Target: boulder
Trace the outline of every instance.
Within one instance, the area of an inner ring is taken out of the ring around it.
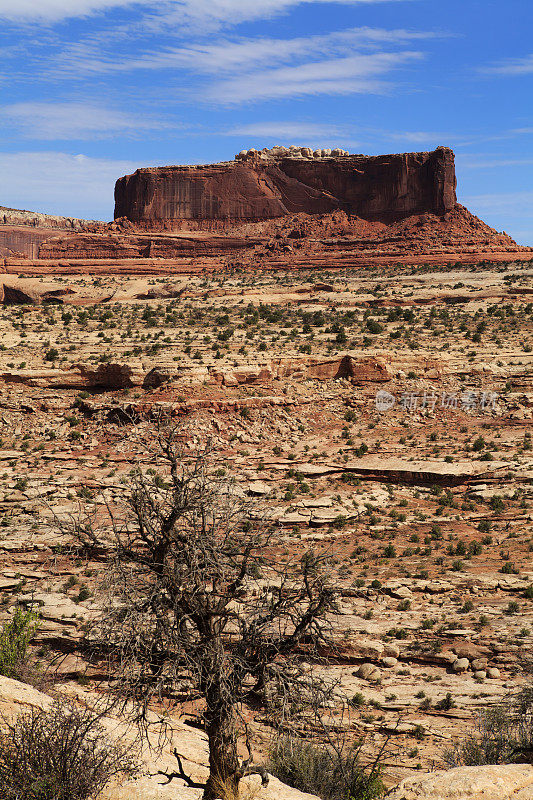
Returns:
[[[249,482],[247,491],[249,495],[256,496],[263,496],[268,495],[271,491],[270,485],[263,481],[259,480]]]
[[[134,298],[143,300],[156,299],[162,299],[181,298],[186,289],[186,286],[180,287],[169,283],[162,286],[154,287],[149,289],[145,292],[136,294]]]
[[[533,800],[533,767],[529,765],[491,765],[478,767],[462,767],[454,769],[438,771],[430,774],[406,778],[386,795],[387,800]]]
[[[461,658],[454,661],[452,665],[453,672],[460,673],[466,672],[469,669],[470,663],[467,658]]]
[[[144,379],[142,384],[144,389],[151,389],[158,388],[162,385],[169,382],[172,378],[170,371],[160,367],[155,367],[148,372]]]
[[[361,665],[357,671],[357,676],[362,678],[365,680],[378,680],[381,676],[381,672],[374,664],[366,663]]]

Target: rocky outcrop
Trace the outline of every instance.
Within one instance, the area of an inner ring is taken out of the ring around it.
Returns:
[[[39,247],[39,259],[114,259],[212,257],[252,247],[259,242],[251,238],[212,235],[208,236],[159,236],[135,235],[97,232],[92,233],[69,234],[48,238]]]
[[[16,254],[31,258],[37,258],[39,254],[39,248],[46,239],[50,238],[51,230],[58,230],[79,231],[84,229],[89,222],[75,218],[50,215],[29,211],[13,209],[0,206],[0,256],[8,256]]]
[[[0,225],[21,226],[27,226],[37,228],[49,228],[80,230],[90,223],[89,221],[75,218],[43,214],[43,213],[7,208],[0,205]]]
[[[18,286],[4,283],[0,288],[0,302],[4,305],[21,305],[28,304],[37,305],[42,303],[49,304],[61,304],[65,295],[75,294],[74,290],[67,288],[58,289],[43,291],[39,291],[33,288]]]
[[[130,388],[141,385],[143,378],[143,371],[140,365],[125,363],[114,363],[107,362],[99,364],[95,369],[85,364],[77,365],[82,378],[86,379],[88,386],[106,389],[119,389]]]
[[[456,203],[454,154],[449,148],[440,147],[431,152],[379,156],[345,155],[313,157],[301,153],[264,158],[250,150],[236,161],[204,166],[175,166],[141,169],[117,181],[115,192],[115,218],[123,217],[147,229],[178,229],[186,227],[224,227],[237,221],[256,221],[280,217],[294,213],[320,214],[341,210],[369,219],[390,221],[414,214],[426,213],[443,214],[453,209]]]
[[[477,767],[463,767],[405,779],[394,789],[386,795],[387,800],[530,800],[533,796],[533,767],[528,765],[494,765]]]

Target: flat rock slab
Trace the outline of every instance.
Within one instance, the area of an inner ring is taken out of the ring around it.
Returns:
[[[456,484],[464,483],[476,478],[490,478],[497,470],[507,469],[511,466],[510,462],[487,462],[461,461],[454,463],[448,463],[441,461],[411,461],[389,457],[385,458],[372,455],[344,464],[325,464],[301,463],[296,465],[296,469],[303,475],[310,478],[319,477],[345,472],[371,479],[387,479],[402,483],[412,484],[438,482]],[[281,467],[273,466],[274,470]]]
[[[208,755],[205,734],[186,726],[178,720],[173,720],[173,727],[175,731],[173,740],[158,754],[145,753],[147,759],[139,776],[120,785],[108,785],[102,795],[102,800],[201,800],[202,790],[185,788],[182,781],[175,781],[164,786],[164,779],[156,772],[161,769],[172,772],[177,765],[171,751],[175,746],[184,759],[186,770],[197,780],[206,776]],[[32,708],[48,708],[53,703],[52,698],[23,683],[0,676],[0,716],[10,721]],[[244,781],[243,796],[260,800],[319,800],[313,796],[287,786],[272,776],[268,787],[262,788],[259,776],[252,776]],[[124,743],[132,742],[134,734],[129,726],[122,721],[112,717],[104,717],[101,722],[111,737],[124,737]],[[69,694],[83,703],[87,700],[90,706],[95,697],[76,688]]]
[[[394,789],[386,795],[387,800],[533,800],[533,765],[491,765],[478,767],[464,767],[436,772],[428,775],[406,778]]]

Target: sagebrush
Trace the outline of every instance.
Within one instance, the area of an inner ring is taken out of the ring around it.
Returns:
[[[379,765],[377,761],[367,765],[361,764],[361,747],[357,744],[347,748],[337,749],[290,737],[283,737],[275,742],[270,750],[268,767],[271,772],[283,782],[304,792],[317,795],[325,800],[373,800],[382,796],[384,792],[384,786],[381,778]]]
[[[0,735],[0,774],[1,800],[89,800],[97,797],[112,778],[123,774],[132,776],[135,772],[135,761],[122,745],[109,741],[96,716],[86,709],[80,709],[69,703],[58,701],[48,710],[33,709],[22,715],[13,723],[4,722]]]
[[[533,763],[533,689],[529,688],[495,706],[482,710],[478,716],[473,730],[456,739],[451,748],[444,752],[445,758],[450,766],[474,766],[492,764],[521,763]]]

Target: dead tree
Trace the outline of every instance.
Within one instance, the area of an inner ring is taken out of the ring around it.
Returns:
[[[300,657],[326,644],[326,617],[334,607],[334,595],[326,580],[321,559],[310,553],[282,567],[272,534],[263,522],[254,521],[250,506],[237,496],[234,485],[211,466],[208,448],[191,455],[181,450],[176,430],[157,435],[158,470],[134,470],[123,508],[108,508],[105,522],[85,521],[76,523],[76,536],[88,545],[109,548],[111,556],[106,577],[107,591],[98,625],[91,634],[107,649],[112,689],[136,709],[138,719],[143,719],[152,701],[171,705],[190,698],[198,698],[209,743],[209,777],[204,788],[204,799],[235,798],[241,777],[255,770],[267,781],[265,770],[251,768],[251,749],[243,708],[265,703],[280,716],[309,690],[312,680]],[[178,757],[178,771],[166,776],[197,785],[186,774]],[[238,738],[245,740],[250,757],[242,763],[238,756]]]

